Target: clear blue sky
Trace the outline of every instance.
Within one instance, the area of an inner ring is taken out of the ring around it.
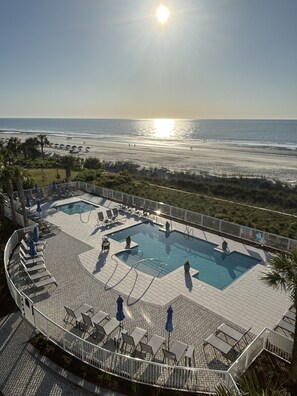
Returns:
[[[156,20],[155,11],[161,1],[149,0],[0,0],[0,117],[72,117],[105,118],[280,118],[297,119],[297,0],[164,0],[171,13],[167,24],[162,27]]]

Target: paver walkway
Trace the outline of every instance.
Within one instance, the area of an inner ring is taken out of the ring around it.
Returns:
[[[5,396],[61,396],[90,396],[91,393],[72,384],[49,369],[29,353],[27,342],[32,335],[34,330],[22,316],[18,310],[17,312],[0,319],[0,389]]]

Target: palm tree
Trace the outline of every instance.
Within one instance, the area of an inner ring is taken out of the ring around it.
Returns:
[[[13,169],[13,176],[18,192],[22,209],[24,222],[24,226],[27,227],[28,225],[28,221],[26,209],[25,196],[23,186],[23,180],[25,179],[25,175],[23,171],[19,166],[15,166]]]
[[[297,249],[291,252],[281,252],[273,255],[269,261],[271,265],[270,271],[266,272],[262,277],[262,280],[268,285],[276,289],[283,289],[290,294],[294,307],[297,313]],[[288,384],[288,389],[291,393],[292,396],[297,396],[297,320],[295,320],[295,330],[294,334],[292,358],[289,375]]]
[[[74,167],[76,163],[76,158],[71,156],[72,155],[69,155],[61,157],[60,164],[61,162],[61,167],[65,169],[66,173],[66,182],[68,183],[71,179],[71,172]]]
[[[37,136],[41,149],[42,157],[44,160],[44,147],[46,144],[50,144],[50,143],[46,135],[42,134],[41,134]]]
[[[8,166],[4,165],[0,170],[0,183],[3,187],[4,191],[7,193],[10,203],[12,214],[12,220],[15,226],[17,226],[17,220],[16,211],[14,203],[13,190],[13,175],[12,168]]]

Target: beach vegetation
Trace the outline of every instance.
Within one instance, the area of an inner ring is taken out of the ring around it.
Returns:
[[[275,289],[282,289],[290,294],[293,307],[297,313],[297,250],[287,253],[289,252],[280,252],[271,256],[269,262],[271,266],[269,270],[263,274],[262,279],[267,285],[272,287]],[[293,345],[292,358],[288,380],[288,388],[293,396],[297,396],[297,322],[295,319],[295,328]]]
[[[102,166],[101,162],[98,158],[94,157],[88,157],[90,158],[86,158],[84,162],[84,168],[88,169],[92,169],[97,170],[102,168]]]
[[[22,143],[20,139],[16,137],[12,137],[8,139],[7,146],[6,145],[7,150],[13,154],[15,156],[17,156],[21,151],[21,143]]]
[[[21,149],[24,157],[25,159],[29,159],[33,160],[39,157],[40,156],[39,145],[39,141],[37,137],[32,137],[34,138],[29,138],[24,141],[21,145]]]

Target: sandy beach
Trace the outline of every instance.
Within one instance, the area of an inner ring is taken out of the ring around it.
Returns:
[[[60,144],[82,146],[81,152],[72,155],[84,158],[91,156],[96,157],[103,161],[131,161],[143,167],[163,167],[175,171],[185,171],[195,173],[208,173],[221,176],[231,176],[262,177],[281,180],[293,184],[297,184],[297,150],[290,150],[282,148],[259,146],[246,146],[201,140],[186,141],[145,139],[141,138],[130,140],[124,137],[110,140],[107,136],[103,136],[98,139],[82,139],[78,137],[73,137],[69,140],[63,137],[48,135],[50,142]],[[17,136],[23,141],[28,138],[37,135],[28,133],[16,134],[0,133],[0,138],[8,138]],[[66,149],[55,149],[51,147],[45,149],[45,152],[63,155],[70,154]]]

